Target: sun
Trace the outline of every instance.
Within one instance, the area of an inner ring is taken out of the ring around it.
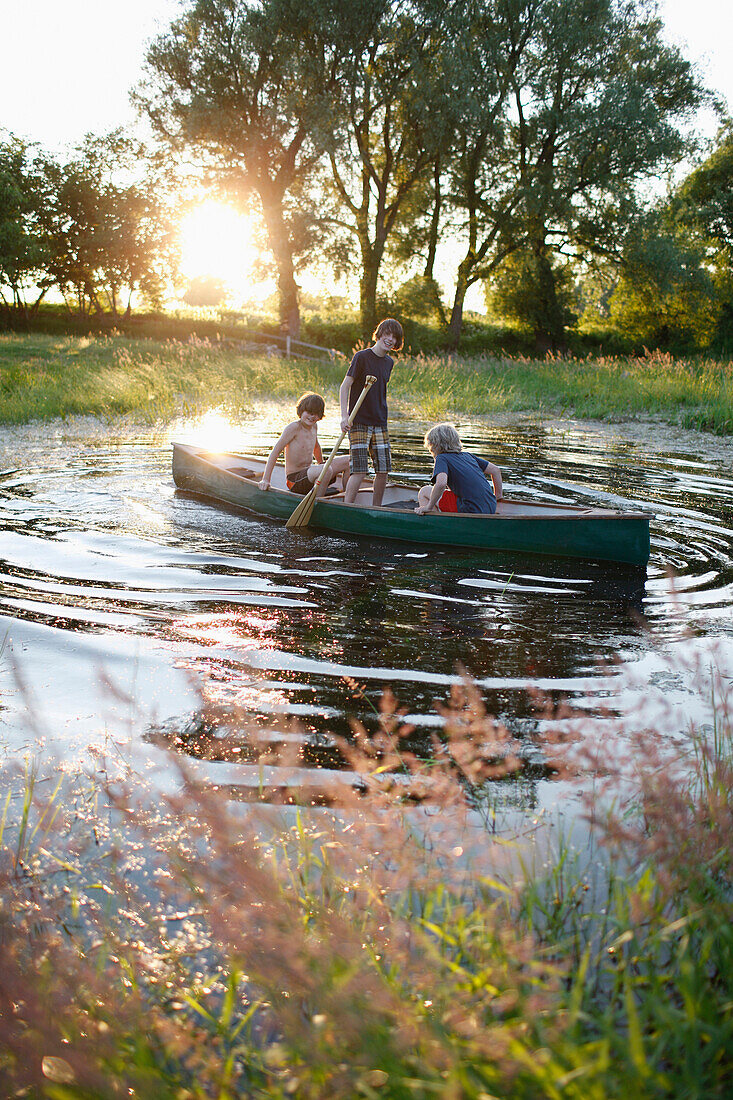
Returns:
[[[235,300],[264,297],[270,291],[270,284],[254,274],[254,267],[262,251],[258,244],[255,224],[251,218],[227,204],[209,200],[191,208],[180,222],[181,261],[180,272],[186,278],[212,278],[222,280]]]

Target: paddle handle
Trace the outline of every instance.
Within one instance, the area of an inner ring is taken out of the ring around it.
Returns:
[[[365,380],[364,387],[362,391],[349,414],[347,424],[347,428],[342,431],[341,435],[324,465],[311,491],[314,495],[318,488],[321,484],[333,461],[336,456],[345,436],[352,425],[355,416],[366,396],[370,388],[377,380],[375,376],[368,375]]]

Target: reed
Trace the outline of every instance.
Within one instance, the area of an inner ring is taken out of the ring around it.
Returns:
[[[236,806],[183,771],[180,792],[166,801],[131,787],[123,771],[104,786],[81,775],[64,780],[62,818],[51,824],[59,792],[41,796],[34,771],[16,777],[1,852],[0,1078],[6,1094],[82,1100],[91,1097],[414,1097],[601,1100],[611,1096],[724,1098],[733,1070],[733,709],[730,676],[704,669],[715,719],[712,729],[692,727],[683,743],[658,730],[626,731],[629,750],[623,759],[584,717],[568,735],[567,713],[561,716],[562,742],[545,745],[568,775],[587,760],[605,780],[592,785],[587,808],[597,827],[580,850],[554,826],[526,836],[488,838],[471,817],[475,792],[517,774],[519,745],[485,712],[479,692],[465,681],[441,710],[445,725],[428,761],[412,755],[399,706],[389,693],[382,700],[375,734],[359,726],[339,746],[355,782],[333,787],[329,809]],[[210,711],[224,740],[228,729],[256,744],[263,730],[237,711]],[[261,741],[269,763],[295,764],[295,744]],[[605,787],[625,790],[623,802],[608,800]],[[18,850],[27,855],[19,875]]]
[[[17,423],[82,413],[111,418],[128,412],[147,422],[165,421],[183,413],[197,414],[215,406],[242,420],[252,415],[254,402],[264,399],[291,400],[306,389],[316,389],[334,403],[348,360],[320,363],[248,356],[202,339],[185,342],[132,339],[119,336],[69,337],[1,335],[0,340],[0,422]],[[657,417],[673,424],[727,434],[733,433],[733,364],[704,357],[679,358],[651,352],[643,357],[549,358],[538,360],[511,357],[428,355],[399,359],[390,386],[392,408],[406,416],[426,420],[527,410],[540,414],[598,418]]]

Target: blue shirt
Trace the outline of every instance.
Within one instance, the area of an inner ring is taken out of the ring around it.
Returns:
[[[448,480],[448,487],[457,496],[457,512],[487,514],[495,514],[497,506],[495,495],[485,475],[489,463],[484,459],[467,452],[463,451],[458,453],[441,453],[436,456],[431,481],[434,485],[438,473],[446,473]]]
[[[350,391],[348,408],[350,413],[363,389],[366,375],[374,375],[377,380],[370,388],[354,420],[355,424],[387,427],[388,413],[386,397],[386,388],[394,363],[389,356],[378,356],[369,348],[356,352],[346,375],[353,378],[353,383]]]

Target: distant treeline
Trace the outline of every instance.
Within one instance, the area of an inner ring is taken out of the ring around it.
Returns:
[[[716,148],[675,191],[651,203],[649,184],[695,153],[688,122],[697,108],[713,101],[687,60],[662,38],[663,24],[645,0],[405,0],[261,0],[186,0],[177,19],[151,44],[134,97],[157,142],[145,152],[122,134],[90,139],[64,164],[12,137],[0,146],[0,274],[7,321],[27,317],[52,285],[76,313],[125,315],[133,292],[155,304],[174,265],[171,203],[187,169],[212,189],[259,211],[278,281],[278,321],[281,331],[300,334],[299,271],[359,272],[361,334],[369,334],[378,315],[390,311],[438,326],[448,348],[463,340],[465,295],[476,282],[485,285],[490,318],[519,326],[539,350],[564,349],[573,326],[616,328],[627,339],[668,346],[707,347],[733,341],[733,135],[723,128]],[[444,303],[435,275],[440,243],[454,242],[460,253],[452,300]]]
[[[81,314],[61,305],[42,303],[23,329],[33,333],[60,336],[118,336],[177,343],[204,341],[212,346],[247,347],[254,339],[264,348],[270,335],[280,348],[282,332],[276,311],[220,308],[197,308],[169,310],[138,309],[115,317],[109,312]],[[307,306],[301,309],[300,339],[350,357],[363,341],[358,310],[333,309],[328,299],[305,294]],[[520,357],[535,357],[535,343],[531,330],[518,324],[508,324],[468,311],[463,322],[459,351],[462,358],[482,355]],[[579,357],[602,355],[643,355],[648,342],[626,338],[613,327],[572,326],[567,332],[567,353]],[[446,351],[446,329],[436,321],[401,312],[404,319],[404,355],[439,354]],[[684,347],[681,342],[671,350],[683,353]]]

